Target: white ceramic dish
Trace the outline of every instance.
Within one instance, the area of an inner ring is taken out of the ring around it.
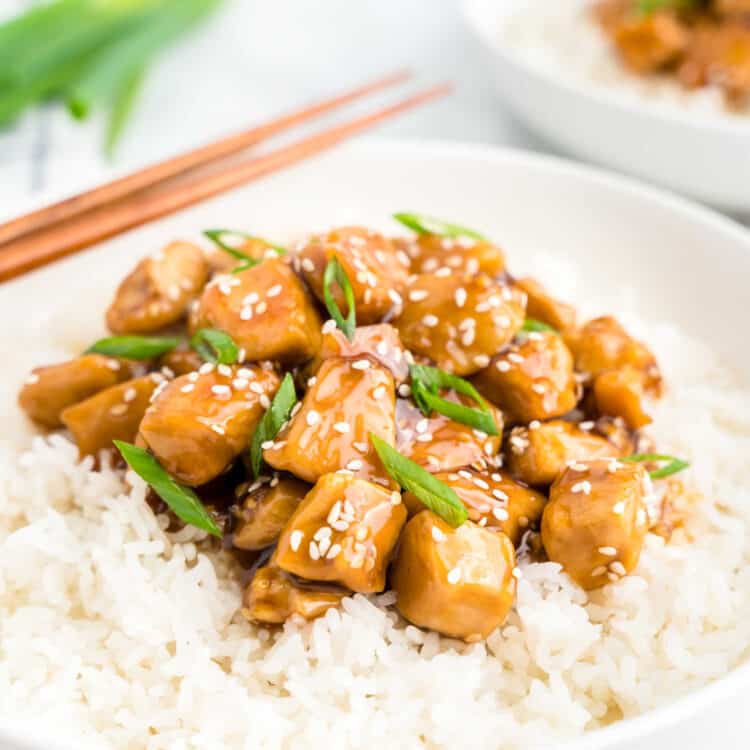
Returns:
[[[737,346],[736,326],[746,318],[746,284],[750,274],[750,234],[737,225],[709,211],[634,182],[552,158],[499,149],[445,144],[379,143],[351,146],[121,237],[2,287],[0,316],[17,324],[19,339],[54,335],[57,321],[71,302],[82,298],[99,310],[132,260],[175,236],[192,237],[209,225],[246,226],[274,238],[333,224],[360,223],[394,229],[387,217],[398,209],[429,212],[478,228],[502,242],[515,266],[522,266],[524,254],[542,249],[560,254],[580,267],[585,284],[623,284],[638,287],[643,298],[643,314],[659,320],[678,319],[689,333],[707,339],[736,367],[750,370],[750,349]],[[750,732],[750,720],[743,708],[750,683],[750,665],[743,666],[714,684],[664,708],[593,733],[558,750],[660,750],[665,747],[694,750],[716,747],[739,750]],[[55,744],[33,739],[39,730],[55,731],[41,722],[33,728],[0,726],[0,748],[48,750]],[[22,349],[0,353],[11,373],[25,371],[31,364]],[[81,347],[102,323],[92,317],[92,330],[80,330],[68,345]],[[5,384],[0,392],[1,412],[8,412],[13,390]],[[6,434],[22,425],[3,415]]]
[[[582,158],[632,174],[722,208],[740,213],[750,213],[750,117],[711,115],[681,109],[678,105],[655,107],[611,87],[584,81],[569,71],[536,65],[505,41],[503,29],[529,0],[463,0],[464,12],[469,25],[487,50],[493,75],[504,100],[527,125],[551,143]]]

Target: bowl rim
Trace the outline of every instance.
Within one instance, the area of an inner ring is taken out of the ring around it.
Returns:
[[[441,159],[474,161],[495,170],[511,164],[522,169],[529,168],[568,178],[574,182],[590,184],[628,200],[654,205],[712,233],[724,236],[731,243],[726,249],[738,258],[744,256],[746,264],[750,258],[750,231],[733,219],[685,197],[603,168],[580,163],[563,157],[538,153],[518,148],[441,139],[417,139],[363,138],[336,149],[335,158],[347,158],[350,152],[355,156],[386,158],[421,157],[431,161]],[[750,687],[750,659],[721,677],[668,703],[631,718],[622,719],[606,727],[588,731],[575,739],[556,743],[550,746],[550,750],[606,750],[619,743],[636,740],[656,731],[667,729],[698,712],[705,712],[721,701],[735,696],[741,689]],[[28,750],[39,750],[44,747],[56,750],[72,750],[69,746],[41,734],[38,727],[25,728],[16,721],[0,721],[0,742]]]
[[[648,107],[639,101],[640,97],[625,97],[611,87],[556,73],[552,68],[532,63],[517,49],[503,41],[501,35],[495,33],[507,20],[509,13],[498,12],[490,19],[484,7],[492,5],[486,0],[461,0],[462,14],[465,22],[490,51],[507,65],[543,81],[563,91],[568,95],[583,98],[591,105],[608,106],[620,115],[655,119],[665,126],[679,125],[696,133],[712,132],[716,135],[729,135],[736,139],[744,137],[750,142],[750,115],[729,116],[718,113],[704,113],[691,110],[682,112],[678,106]],[[501,4],[495,4],[491,7],[498,8]]]

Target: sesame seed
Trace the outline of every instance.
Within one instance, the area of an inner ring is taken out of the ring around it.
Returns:
[[[588,466],[589,465],[574,461],[571,461],[567,466],[572,470],[578,472],[583,472],[588,470]]]
[[[603,546],[598,548],[598,552],[602,555],[607,556],[615,556],[617,553],[617,548],[610,546]]]
[[[546,393],[547,389],[546,385],[541,383],[534,383],[531,387],[532,391],[540,395]]]
[[[181,393],[188,393],[193,391],[195,387],[196,386],[192,383],[188,383],[180,388]]]
[[[485,354],[481,354],[474,356],[473,360],[475,365],[479,367],[483,368],[489,365],[490,361],[490,357]]]
[[[326,555],[326,559],[331,560],[335,558],[341,551],[342,548],[340,544],[334,543],[328,551]]]
[[[401,494],[397,491],[395,491],[391,493],[391,503],[394,507],[395,506],[399,505],[402,501],[402,499]]]
[[[404,398],[408,398],[411,394],[411,387],[407,384],[401,384],[398,388],[398,394]]]
[[[127,404],[121,403],[120,404],[116,404],[110,408],[110,414],[114,416],[121,416],[127,412],[128,408]]]
[[[356,370],[363,371],[368,370],[371,365],[369,360],[365,359],[361,359],[356,361],[352,363],[352,368]]]
[[[428,297],[428,292],[425,290],[411,290],[408,295],[409,300],[413,302],[418,302],[423,300]]]
[[[369,531],[366,526],[359,526],[355,533],[355,539],[361,542],[365,540],[369,536]]]
[[[352,459],[346,464],[346,468],[351,471],[358,471],[362,468],[363,464],[362,460],[356,459]]]
[[[274,440],[268,440],[261,443],[261,448],[264,450],[268,450],[274,447]]]
[[[429,428],[429,419],[423,418],[416,423],[415,428],[416,432],[420,434],[427,432]]]
[[[350,425],[346,422],[338,422],[333,425],[333,429],[341,434],[347,434],[350,430]]]
[[[261,314],[265,313],[267,310],[267,304],[265,301],[261,301],[256,305],[255,309],[255,313],[260,315]]]
[[[213,424],[209,426],[211,430],[220,435],[224,435],[225,433],[225,428],[218,424]]]
[[[265,409],[266,409],[270,408],[271,404],[270,398],[264,393],[260,395],[259,400],[260,405]]]
[[[439,322],[438,318],[433,314],[427,314],[422,318],[422,322],[424,326],[431,328],[436,327]]]
[[[132,402],[137,396],[136,388],[130,387],[125,390],[123,397],[123,401],[126,403]]]
[[[451,584],[457,584],[461,579],[461,568],[454,567],[448,572],[447,577],[447,581]]]
[[[336,322],[333,320],[327,320],[323,325],[321,330],[323,334],[329,334],[334,332],[337,328]]]
[[[436,526],[432,526],[431,532],[433,540],[438,543],[443,541],[445,538],[445,534]]]
[[[588,431],[592,430],[596,424],[592,421],[585,421],[580,423],[579,422],[579,427],[581,430]]]
[[[497,489],[492,489],[492,495],[497,499],[503,501],[508,501],[509,497],[506,493],[501,490]],[[492,480],[497,481],[499,480],[494,480],[494,474]]]
[[[218,373],[226,377],[231,377],[233,373],[231,368],[225,364],[219,364],[217,368]]]
[[[326,526],[321,526],[316,532],[313,537],[314,540],[319,541],[324,538],[330,537],[332,533],[330,527]]]
[[[503,508],[496,506],[492,510],[492,514],[497,520],[502,521],[506,521],[509,519],[509,515],[508,511]]]
[[[528,427],[532,430],[539,429],[542,423],[538,420],[533,420],[529,423]]]
[[[352,444],[355,449],[361,453],[366,453],[369,447],[368,443],[359,441],[360,442],[353,442]]]
[[[260,383],[256,382],[251,382],[249,386],[249,388],[252,392],[257,394],[260,395],[264,393],[264,390]]]
[[[604,566],[597,566],[592,570],[590,574],[592,577],[596,577],[604,574],[607,572],[607,568]]]
[[[306,416],[306,422],[308,426],[313,426],[317,424],[320,420],[320,414],[314,410],[310,410]]]
[[[463,333],[461,338],[461,342],[464,347],[468,347],[472,345],[475,339],[476,333],[476,329],[472,327],[467,330]]]
[[[455,303],[458,308],[463,308],[465,304],[467,297],[467,291],[462,287],[460,287],[455,290],[454,295],[454,299]]]
[[[607,577],[611,582],[615,582],[619,581],[619,577],[616,573],[612,572],[607,572]]]
[[[217,384],[211,387],[211,392],[216,395],[222,397],[231,397],[231,388],[226,385]]]
[[[304,532],[300,530],[294,530],[290,536],[290,547],[295,553],[299,548],[301,543],[304,535]]]
[[[316,561],[320,559],[320,551],[315,541],[311,541],[308,546],[309,555],[312,560]]]
[[[253,315],[252,308],[249,306],[245,306],[241,308],[239,316],[241,320],[246,321],[251,319]]]
[[[619,501],[614,505],[612,510],[614,514],[619,515],[624,514],[625,509],[625,505],[624,501]]]
[[[374,389],[372,393],[373,398],[378,399],[382,398],[386,395],[387,389],[385,385],[381,385]]]
[[[591,483],[585,480],[574,484],[571,489],[572,493],[582,493],[586,495],[589,495],[591,491]]]
[[[301,267],[305,272],[311,273],[315,271],[315,265],[310,258],[304,257],[301,262]]]
[[[341,532],[345,532],[349,527],[349,522],[342,520],[337,520],[332,522],[328,521],[333,529]]]
[[[199,367],[198,371],[200,375],[210,374],[215,368],[214,363],[207,362]]]
[[[612,572],[616,573],[621,576],[625,576],[627,572],[623,564],[619,561],[614,561],[609,564],[609,568]]]
[[[489,484],[485,481],[482,479],[478,477],[474,477],[472,481],[475,485],[481,489],[485,490],[489,490]]]
[[[121,364],[118,360],[112,359],[108,359],[105,364],[110,369],[116,371],[121,368]]]
[[[232,379],[232,385],[235,389],[240,390],[247,388],[249,381],[245,378],[241,378],[240,377]]]
[[[266,296],[272,298],[277,296],[281,293],[282,289],[282,284],[277,284],[268,289]]]
[[[510,363],[505,360],[498,360],[495,365],[497,369],[501,372],[506,372],[510,371],[511,367]]]
[[[317,380],[316,376],[311,376],[307,381],[307,387],[310,388],[314,386],[316,384]]]
[[[432,441],[433,437],[431,433],[424,433],[416,436],[416,440],[419,442],[428,442]]]
[[[511,352],[507,354],[507,359],[511,362],[519,364],[523,363],[524,359],[521,355],[516,352]]]

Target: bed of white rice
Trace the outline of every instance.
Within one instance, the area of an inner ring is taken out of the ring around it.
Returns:
[[[676,107],[697,116],[737,119],[750,114],[750,103],[736,110],[726,108],[721,91],[710,86],[689,92],[670,76],[655,75],[646,77],[631,74],[621,64],[610,41],[592,19],[590,10],[595,0],[517,0],[518,9],[511,13],[502,30],[503,39],[529,62],[574,83],[599,86],[608,94],[658,109],[672,109]]]
[[[742,457],[750,456],[750,393],[700,345],[669,324],[647,324],[631,314],[633,297],[609,295],[601,310],[622,310],[624,321],[657,350],[670,387],[652,427],[661,449],[689,457],[694,465],[685,479],[691,491],[704,495],[686,529],[668,545],[650,534],[637,573],[587,597],[553,564],[523,563],[517,605],[508,622],[484,643],[468,646],[407,626],[394,612],[391,595],[352,598],[314,624],[289,623],[278,632],[252,626],[239,615],[241,591],[229,560],[202,552],[197,531],[167,535],[144,501],[144,485],[136,478],[76,463],[76,450],[64,437],[36,438],[22,449],[6,430],[0,446],[0,723],[29,724],[79,748],[274,748],[526,748],[542,746],[653,708],[718,678],[747,657],[750,638],[750,468]],[[43,362],[61,358],[60,323],[22,354],[27,361]],[[18,383],[7,381],[1,392],[8,424],[14,423],[10,398]],[[9,352],[12,332],[1,332],[0,348]],[[562,293],[564,269],[549,266]]]

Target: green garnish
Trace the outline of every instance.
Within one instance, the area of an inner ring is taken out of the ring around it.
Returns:
[[[66,102],[71,113],[77,119],[86,118],[99,109],[109,110],[110,119],[107,135],[108,149],[113,147],[135,102],[139,80],[161,51],[214,10],[223,0],[48,0],[0,25],[0,123],[5,124],[20,116],[26,109],[55,97]]]
[[[468,512],[455,491],[417,464],[404,456],[377,435],[370,433],[369,437],[380,459],[390,476],[404,489],[412,493],[430,510],[454,527],[460,527],[468,518]]]
[[[219,248],[233,257],[241,261],[240,265],[233,269],[232,273],[238,273],[261,263],[262,259],[254,258],[238,249],[236,245],[251,241],[258,241],[265,244],[279,256],[284,255],[288,252],[284,247],[272,244],[261,238],[238,230],[220,229],[204,230],[203,234]]]
[[[337,258],[333,256],[326,265],[323,280],[323,291],[326,308],[337,325],[344,333],[349,341],[353,340],[356,327],[356,314],[354,293],[349,278]],[[348,313],[345,319],[333,295],[332,286],[335,281],[343,293],[348,309]]]
[[[176,482],[161,466],[149,452],[126,442],[115,440],[114,443],[131,469],[144,479],[181,521],[206,531],[214,536],[221,537],[221,531],[209,512],[192,489]]]
[[[109,356],[135,360],[148,360],[170,352],[180,344],[181,339],[176,337],[148,336],[127,335],[102,338],[86,349],[85,353],[95,353]]]
[[[527,317],[524,322],[521,328],[521,331],[528,332],[546,332],[559,333],[555,328],[547,324],[532,318]]]
[[[290,373],[287,372],[270,406],[262,418],[252,437],[250,447],[250,459],[253,476],[258,477],[262,464],[263,443],[274,440],[284,423],[288,421],[291,412],[297,401],[294,381]]]
[[[668,477],[677,473],[689,467],[689,462],[674,456],[658,454],[633,454],[621,459],[622,461],[639,463],[644,462],[667,462],[667,465],[659,469],[650,472],[651,479],[660,479]]]
[[[684,11],[690,10],[698,7],[702,4],[702,0],[635,0],[636,12],[645,15],[649,15],[655,12],[663,10]]]
[[[474,230],[455,224],[450,223],[431,217],[422,214],[410,213],[396,213],[392,217],[403,225],[421,235],[436,235],[451,238],[465,237],[479,241],[486,241],[485,237]]]
[[[428,417],[435,411],[455,421],[469,426],[490,435],[498,435],[499,431],[486,402],[471,383],[459,377],[446,372],[438,368],[422,365],[411,365],[410,370],[412,395],[415,402],[424,415]],[[476,401],[480,409],[471,408],[442,398],[438,394],[441,389],[451,389]]]
[[[191,339],[190,345],[207,363],[231,365],[237,362],[239,354],[239,348],[230,336],[224,332],[216,329],[205,328],[197,331]]]

